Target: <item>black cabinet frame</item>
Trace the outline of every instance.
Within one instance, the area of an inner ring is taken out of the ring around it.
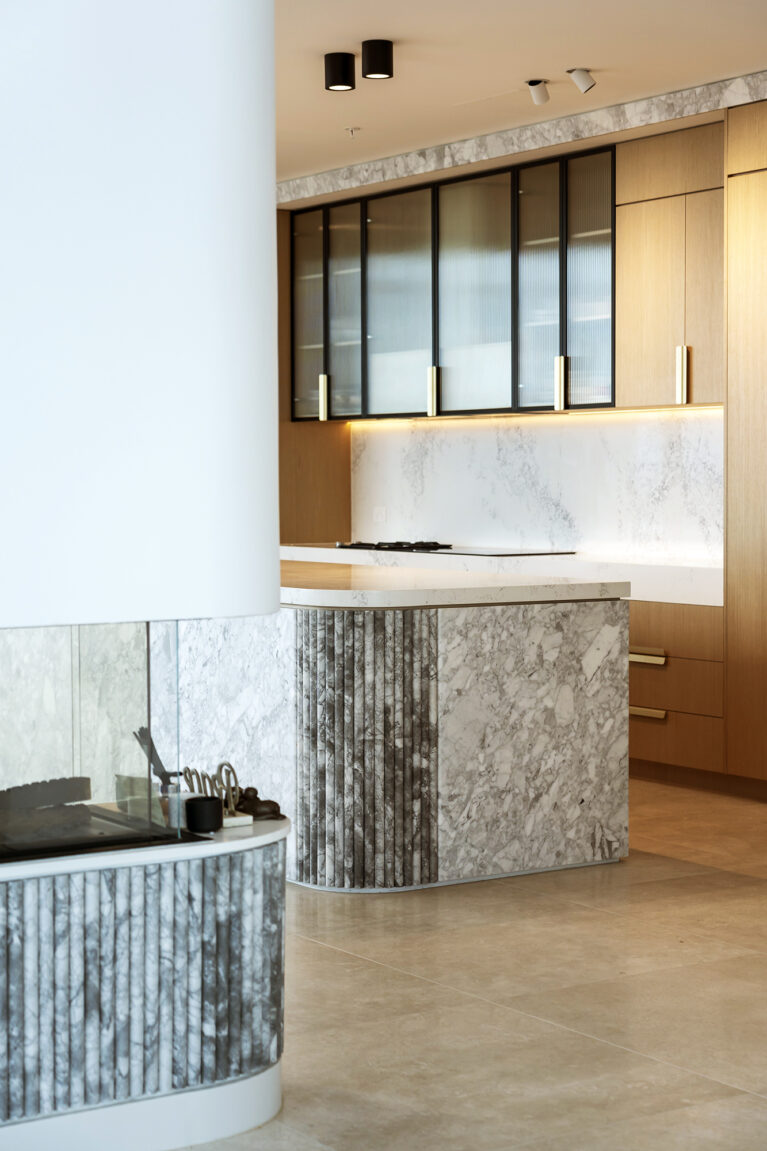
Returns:
[[[522,164],[511,165],[391,190],[370,196],[353,196],[320,207],[312,206],[291,212],[290,258],[291,292],[290,338],[291,342],[291,419],[299,422],[316,421],[319,416],[296,416],[294,410],[295,384],[295,321],[293,291],[295,261],[293,219],[304,213],[321,211],[323,232],[322,257],[323,292],[323,373],[329,376],[329,213],[332,208],[358,203],[360,214],[360,311],[361,331],[360,350],[361,412],[357,414],[335,414],[332,409],[332,378],[329,387],[328,420],[376,420],[426,417],[426,409],[379,414],[368,413],[367,322],[367,238],[368,204],[372,201],[423,189],[430,189],[431,227],[432,364],[439,365],[439,189],[444,186],[510,173],[511,251],[511,335],[512,379],[510,405],[502,407],[442,411],[438,396],[437,415],[462,416],[531,413],[553,411],[553,405],[519,407],[519,175],[521,171],[544,164],[559,163],[559,355],[567,357],[567,318],[568,162],[585,156],[609,153],[611,160],[611,391],[609,402],[589,404],[569,404],[569,380],[565,384],[565,410],[598,410],[615,406],[615,238],[616,216],[615,191],[615,146],[602,146]]]

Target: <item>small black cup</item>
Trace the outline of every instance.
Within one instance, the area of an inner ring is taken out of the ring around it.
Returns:
[[[194,833],[207,834],[221,829],[223,822],[223,804],[221,799],[215,796],[197,796],[187,800],[185,804],[187,829]]]

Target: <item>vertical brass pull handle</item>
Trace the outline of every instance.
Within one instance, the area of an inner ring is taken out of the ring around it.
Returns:
[[[436,417],[438,408],[438,366],[431,365],[427,369],[427,401],[426,408],[428,417]]]
[[[555,357],[554,378],[554,411],[565,411],[566,360],[566,357],[562,356]]]
[[[328,420],[328,384],[329,378],[327,374],[319,374],[318,418],[323,422]]]
[[[684,405],[688,403],[688,377],[689,349],[687,345],[681,345],[676,347],[676,403],[680,405]]]

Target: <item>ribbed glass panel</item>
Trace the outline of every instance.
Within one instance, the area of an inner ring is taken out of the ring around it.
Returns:
[[[503,173],[441,186],[439,204],[439,289],[441,410],[471,410],[504,408],[511,406],[511,174]]]
[[[368,407],[370,414],[426,412],[427,370],[432,361],[431,190],[424,189],[371,200],[368,204],[367,262],[367,313]]]
[[[293,217],[293,301],[294,333],[294,416],[299,417],[318,417],[319,377],[323,370],[323,239],[322,210],[298,214]]]
[[[554,163],[523,168],[519,175],[519,404],[521,408],[552,406],[554,399],[554,380],[555,360],[559,353],[559,163]]]
[[[589,404],[611,404],[612,396],[612,166],[609,151],[568,160],[568,212],[567,265],[569,404],[573,406]]]
[[[330,411],[332,416],[361,414],[361,246],[360,205],[354,203],[329,209],[329,246],[328,269],[329,329],[328,368],[330,379]]]

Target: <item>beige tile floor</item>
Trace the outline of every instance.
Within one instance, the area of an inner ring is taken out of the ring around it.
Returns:
[[[286,1047],[283,1062],[284,1106],[279,1118],[255,1132],[206,1146],[205,1151],[543,1151],[765,1151],[767,1147],[767,804],[634,781],[631,796],[631,852],[627,861],[614,865],[385,896],[333,895],[288,888]]]

